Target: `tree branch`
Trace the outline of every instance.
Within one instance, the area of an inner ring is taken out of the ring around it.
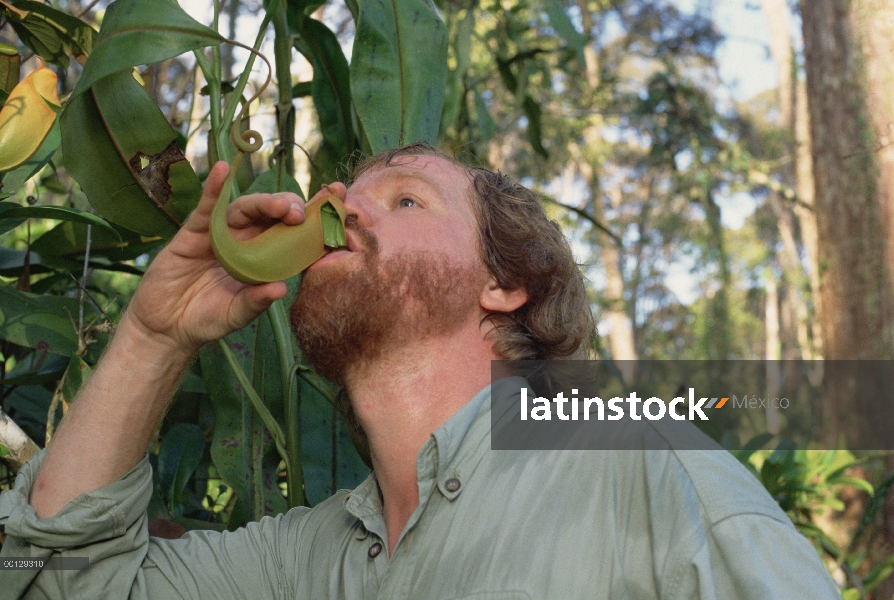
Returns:
[[[576,214],[589,222],[595,227],[600,230],[612,239],[619,247],[623,246],[623,243],[620,237],[612,231],[604,224],[582,209],[564,204],[547,196],[542,197],[546,201],[564,208]]]
[[[0,409],[0,446],[5,447],[9,454],[0,454],[2,458],[12,465],[16,471],[36,454],[40,449],[18,425]]]

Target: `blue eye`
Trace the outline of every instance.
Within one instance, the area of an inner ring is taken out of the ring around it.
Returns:
[[[408,198],[404,198],[399,201],[399,207],[403,208],[406,207],[412,207],[416,206],[416,202],[413,200]]]

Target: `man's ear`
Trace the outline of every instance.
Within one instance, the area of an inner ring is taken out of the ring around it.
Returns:
[[[490,278],[481,294],[480,300],[480,304],[483,309],[488,312],[510,313],[521,307],[529,300],[529,296],[526,290],[522,288],[518,288],[509,290],[500,287],[494,279]]]

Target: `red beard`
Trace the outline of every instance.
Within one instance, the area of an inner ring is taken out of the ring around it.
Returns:
[[[354,227],[364,249],[362,267],[349,270],[338,269],[334,266],[324,271],[305,275],[291,308],[291,323],[305,358],[322,375],[340,384],[349,365],[359,366],[370,363],[415,340],[452,333],[478,312],[478,296],[485,282],[484,269],[459,264],[436,252],[398,255],[386,260],[380,259],[377,240],[370,232]]]

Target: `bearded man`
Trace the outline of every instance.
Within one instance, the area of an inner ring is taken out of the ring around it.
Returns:
[[[145,515],[152,485],[146,450],[181,375],[201,346],[249,323],[287,291],[283,282],[248,287],[230,278],[216,262],[208,238],[209,217],[227,170],[222,162],[213,168],[197,210],[147,271],[104,356],[54,438],[52,447],[21,470],[14,489],[0,496],[0,521],[6,528],[5,556],[87,556],[91,567],[81,571],[6,571],[0,596],[42,598],[488,598],[837,598],[837,591],[813,550],[752,476],[725,452],[658,451],[490,451],[491,361],[498,359],[553,359],[583,356],[593,330],[582,277],[556,224],[549,222],[532,192],[486,170],[468,168],[423,144],[372,158],[360,167],[350,187],[331,185],[347,207],[347,249],[330,253],[308,269],[290,314],[305,356],[321,373],[344,385],[356,426],[366,438],[374,472],[357,490],[342,491],[313,509],[299,508],[230,533],[190,532],[176,541],[149,537]],[[247,238],[277,222],[300,224],[304,204],[292,194],[251,195],[234,202],[227,219],[231,227]]]

